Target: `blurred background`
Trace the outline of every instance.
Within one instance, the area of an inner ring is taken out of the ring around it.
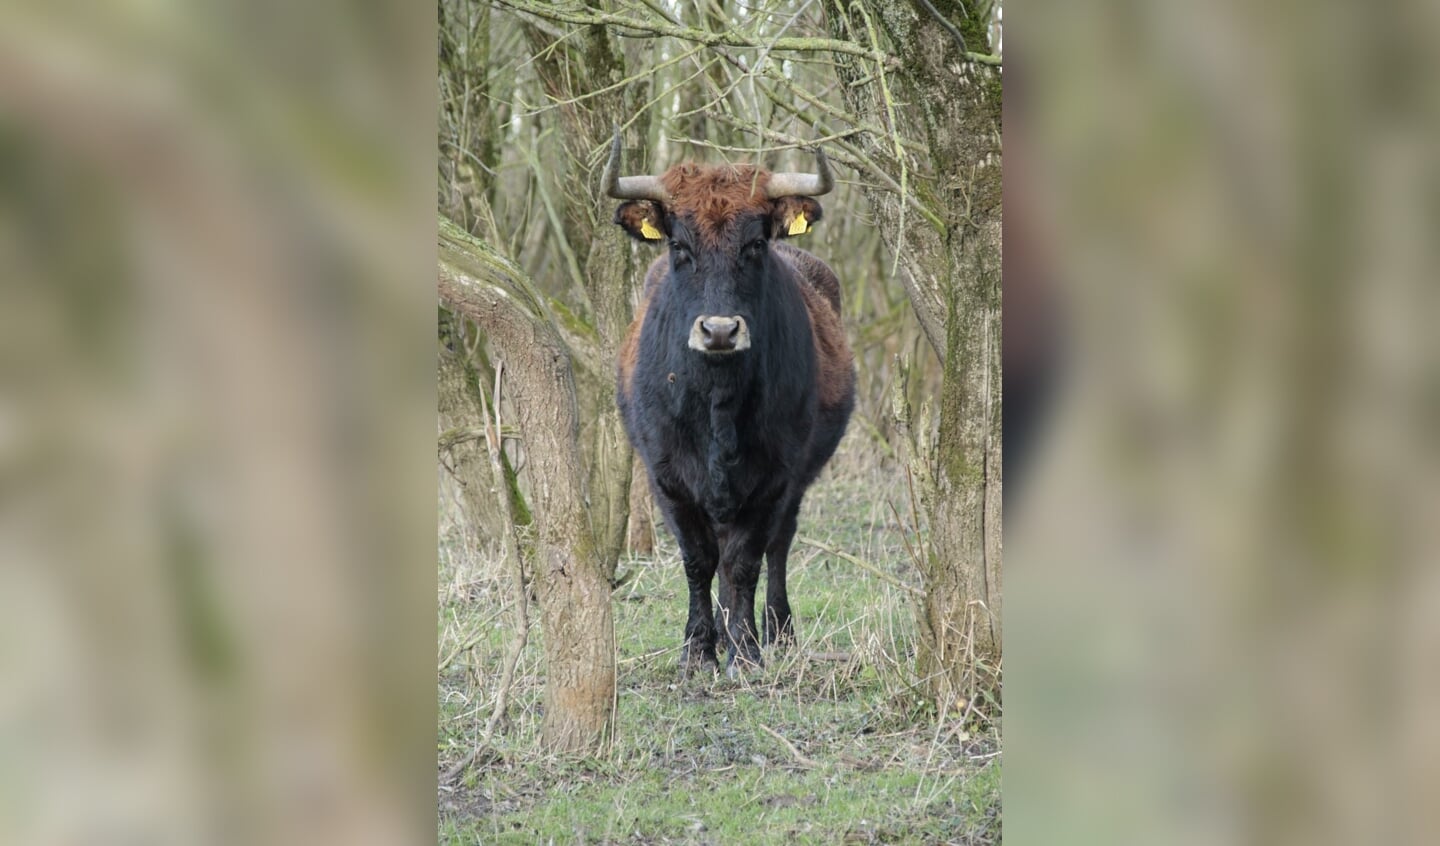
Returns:
[[[1007,8],[1006,165],[1006,287],[1010,290],[1017,191],[1045,237],[1036,254],[1064,302],[1063,376],[1029,489],[1007,508],[1007,756],[1004,788],[1007,836],[1026,843],[1433,843],[1437,835],[1437,696],[1437,415],[1437,227],[1436,62],[1437,11],[1434,4],[1159,3],[1031,3]],[[1006,302],[1005,332],[1019,331]]]
[[[364,843],[428,837],[433,828],[433,435],[433,16],[422,8],[320,4],[17,3],[0,10],[0,503],[0,843]]]
[[[433,837],[435,9],[317,3],[299,7],[25,4],[0,11],[0,671],[0,842],[389,842]],[[1080,3],[1006,4],[1006,337],[1039,324],[1061,342],[1042,386],[1024,490],[1007,501],[1005,824],[1015,843],[1434,842],[1440,781],[1437,424],[1437,277],[1436,12],[1432,4]],[[1038,323],[1011,315],[1011,262],[1042,281]]]

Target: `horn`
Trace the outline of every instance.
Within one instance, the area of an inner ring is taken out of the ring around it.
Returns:
[[[603,172],[601,186],[610,197],[618,199],[648,199],[663,203],[668,202],[669,196],[657,177],[648,175],[644,176],[626,177],[619,176],[622,147],[619,127],[616,124],[614,137],[609,158]]]
[[[817,167],[817,174],[789,172],[773,173],[767,185],[767,198],[772,199],[788,196],[819,196],[830,192],[834,186],[834,180],[823,149],[815,148]]]

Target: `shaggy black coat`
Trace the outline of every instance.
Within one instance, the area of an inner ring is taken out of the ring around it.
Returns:
[[[803,494],[835,451],[855,403],[853,363],[839,323],[839,285],[830,269],[814,255],[777,241],[790,221],[776,219],[780,208],[741,208],[708,222],[685,210],[636,200],[617,210],[616,220],[640,238],[639,219],[650,237],[661,227],[671,249],[647,273],[646,296],[620,356],[618,397],[627,434],[647,467],[654,496],[681,549],[689,585],[690,607],[681,666],[717,668],[717,637],[731,648],[727,667],[761,661],[754,616],[754,599],[762,555],[768,562],[764,641],[790,637],[794,628],[785,583],[786,563]],[[694,324],[703,315],[738,316],[748,328],[749,348],[728,354],[709,354],[686,345]],[[720,578],[720,618],[718,627],[711,601],[711,582],[718,571]],[[811,222],[819,218],[819,205],[807,197],[800,208]]]

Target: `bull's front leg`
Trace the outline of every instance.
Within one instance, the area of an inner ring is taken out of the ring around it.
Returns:
[[[681,674],[686,677],[696,670],[718,672],[716,645],[717,631],[712,602],[711,587],[718,560],[718,546],[708,520],[700,508],[682,498],[671,497],[656,488],[656,500],[680,547],[689,591],[689,608],[680,662]]]
[[[733,677],[741,670],[758,667],[763,664],[755,618],[755,597],[762,560],[769,533],[766,521],[751,522],[744,519],[747,515],[742,511],[740,521],[730,527],[724,536],[720,551],[722,623],[729,642],[729,656],[727,662],[727,674]]]

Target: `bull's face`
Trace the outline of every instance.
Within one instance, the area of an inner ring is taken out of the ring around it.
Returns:
[[[747,166],[733,168],[680,165],[660,177],[618,177],[619,139],[617,135],[603,182],[611,195],[626,200],[616,209],[615,220],[629,235],[645,243],[669,247],[670,271],[667,293],[689,329],[685,344],[697,353],[716,358],[733,356],[751,348],[758,325],[756,314],[763,306],[766,282],[772,270],[771,240],[807,233],[823,212],[813,196],[827,192],[833,184],[823,153],[818,155],[819,174],[770,173]]]
[[[741,352],[751,347],[756,312],[761,306],[763,289],[770,274],[770,240],[804,232],[823,214],[819,203],[810,197],[784,197],[766,201],[760,210],[746,209],[718,219],[707,219],[695,209],[647,200],[632,200],[618,207],[615,220],[632,236],[646,243],[668,245],[670,265],[670,295],[678,300],[689,328],[687,347],[705,355],[725,356]]]

